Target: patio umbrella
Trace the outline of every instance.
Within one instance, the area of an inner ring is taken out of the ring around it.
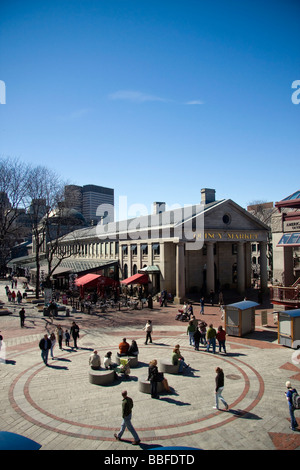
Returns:
[[[32,440],[21,435],[9,432],[0,431],[0,450],[38,450],[42,447],[40,444]]]

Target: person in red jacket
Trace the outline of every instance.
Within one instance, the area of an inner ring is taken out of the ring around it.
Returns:
[[[223,326],[219,326],[218,329],[216,337],[218,341],[219,345],[219,352],[220,354],[222,347],[223,349],[225,354],[227,354],[226,351],[225,343],[226,335],[226,331],[221,327]]]
[[[126,338],[123,338],[122,342],[119,345],[119,352],[117,353],[119,357],[124,356],[126,356],[128,352],[129,347],[129,343],[127,343]]]

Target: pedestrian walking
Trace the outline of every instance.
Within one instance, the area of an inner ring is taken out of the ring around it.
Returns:
[[[54,333],[52,332],[50,336],[51,345],[50,349],[51,353],[51,358],[54,359],[54,353],[53,355],[54,349],[54,347],[56,343],[56,337]]]
[[[17,300],[18,304],[21,304],[22,302],[22,295],[20,291],[18,289],[17,296]]]
[[[149,339],[149,343],[152,343],[152,338],[151,334],[153,330],[152,323],[152,321],[150,320],[148,320],[144,328],[143,328],[146,333],[146,339],[144,344],[148,345],[147,344]]]
[[[214,329],[212,324],[210,324],[208,330],[207,328],[206,338],[207,342],[206,351],[209,352],[210,348],[212,345],[213,353],[215,353],[216,343],[216,330]]]
[[[203,321],[201,321],[199,325],[200,335],[201,335],[200,339],[200,343],[205,346],[207,344],[206,339],[206,335],[207,329],[206,331],[207,323]]]
[[[125,430],[127,428],[129,432],[133,435],[134,438],[133,445],[137,445],[140,443],[140,439],[135,429],[131,422],[132,416],[133,402],[132,398],[129,397],[126,390],[125,389],[122,393],[123,400],[122,403],[122,416],[123,420],[119,432],[114,434],[115,438],[120,441]]]
[[[73,346],[76,350],[77,348],[77,340],[79,337],[79,332],[80,330],[78,325],[73,321],[70,331],[70,335],[72,336],[74,344]]]
[[[194,338],[194,349],[199,351],[199,346],[201,335],[201,334],[198,327],[196,327],[196,329],[194,333],[193,340]]]
[[[47,335],[48,334],[45,334],[43,339],[40,340],[39,345],[39,346],[41,350],[41,356],[46,366],[48,366],[48,357],[49,351],[51,347],[51,342]]]
[[[63,334],[63,330],[61,326],[62,325],[58,325],[56,332],[58,343],[59,345],[59,349],[62,349]]]
[[[194,345],[194,334],[196,330],[196,328],[193,320],[190,320],[187,329],[187,333],[189,336],[189,343],[190,345]]]
[[[218,339],[219,349],[219,353],[221,353],[221,349],[223,349],[224,353],[227,354],[226,351],[225,343],[226,337],[226,331],[222,328],[221,324],[218,328],[218,330],[216,336],[217,341]]]
[[[288,402],[290,418],[291,421],[290,426],[290,430],[291,428],[294,432],[298,427],[298,424],[295,418],[294,412],[294,408],[292,398],[293,393],[297,393],[297,389],[293,388],[290,381],[287,381],[286,384],[287,391],[285,392],[286,398]]]
[[[214,409],[219,409],[219,399],[221,400],[224,405],[226,410],[229,408],[227,403],[223,397],[222,394],[224,387],[224,375],[223,370],[219,367],[217,367],[215,371],[216,371],[215,384],[215,404]]]
[[[200,314],[204,314],[204,298],[203,296],[200,300]]]
[[[24,307],[19,311],[20,323],[21,328],[25,327],[24,326],[25,318],[25,311]]]
[[[210,291],[210,293],[209,295],[211,306],[215,305],[214,304],[214,300],[215,294],[212,288]]]
[[[65,342],[65,346],[68,346],[69,347],[70,334],[67,329],[64,334]]]

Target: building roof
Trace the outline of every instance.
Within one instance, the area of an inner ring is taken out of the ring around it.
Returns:
[[[234,307],[240,310],[245,310],[254,307],[259,306],[259,304],[255,302],[246,300],[245,300],[243,301],[242,301],[228,305],[226,306],[230,307]]]
[[[253,229],[264,231],[269,231],[269,227],[264,223],[241,207],[230,199],[224,199],[204,204],[198,204],[176,208],[164,211],[157,214],[152,214],[124,220],[79,229],[63,237],[61,242],[79,242],[82,240],[89,240],[126,241],[128,238],[132,240],[137,239],[141,240],[151,238],[179,238],[184,240],[183,233],[189,241],[194,241],[190,238],[196,224],[197,229],[204,230],[204,216],[208,215],[221,206],[227,204],[234,210],[253,224]],[[238,228],[226,227],[224,225],[224,230],[238,230]],[[147,236],[149,231],[151,231],[151,237]],[[137,232],[140,236],[134,236]],[[183,227],[188,228],[183,231]],[[169,237],[165,236],[169,233]]]
[[[275,208],[276,206],[279,210],[282,208],[300,208],[300,190],[298,190],[293,193],[280,201],[275,203]]]

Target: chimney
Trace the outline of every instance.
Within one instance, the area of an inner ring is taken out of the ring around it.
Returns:
[[[212,202],[215,202],[215,189],[214,189],[205,188],[201,189],[201,203],[204,204],[208,204]]]
[[[164,202],[154,202],[153,205],[153,214],[156,215],[161,213],[165,211],[166,209],[166,203]]]

